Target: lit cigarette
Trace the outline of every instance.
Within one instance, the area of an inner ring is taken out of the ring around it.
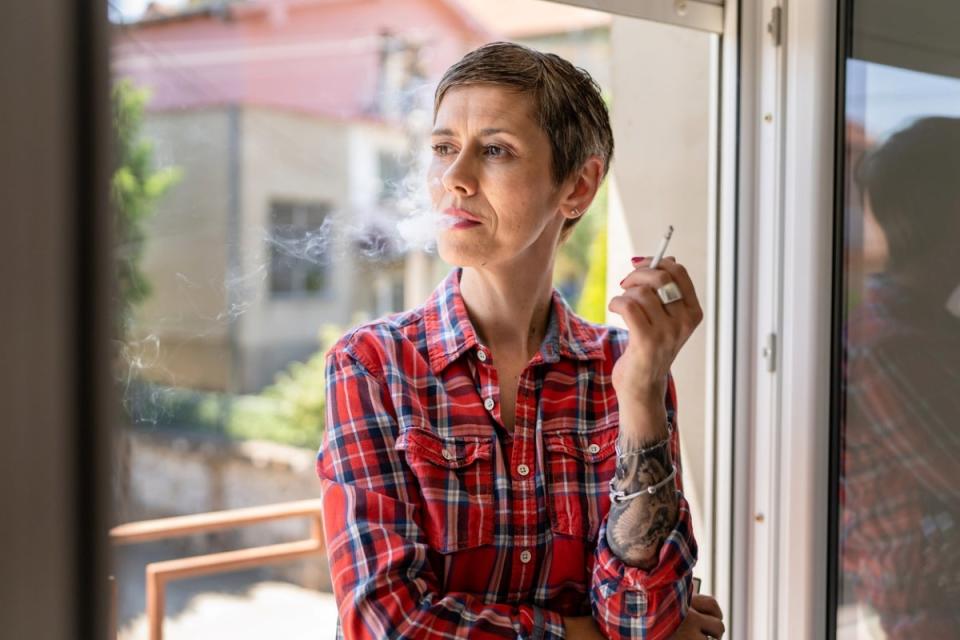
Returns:
[[[662,238],[659,248],[651,263],[649,268],[656,269],[663,257],[673,233],[674,228],[671,224]]]

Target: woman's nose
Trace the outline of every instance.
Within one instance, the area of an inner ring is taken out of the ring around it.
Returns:
[[[449,166],[442,176],[442,182],[445,189],[450,192],[456,193],[463,196],[468,196],[473,195],[476,191],[476,179],[471,168],[462,154]]]

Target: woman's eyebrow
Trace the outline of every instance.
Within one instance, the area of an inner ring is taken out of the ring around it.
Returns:
[[[487,136],[501,133],[517,137],[514,133],[508,130],[499,128],[485,128],[480,131],[480,136]],[[454,136],[455,134],[453,130],[446,128],[432,130],[431,136]]]

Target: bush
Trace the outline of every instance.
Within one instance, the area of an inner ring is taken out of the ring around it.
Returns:
[[[311,446],[315,448],[319,446],[324,426],[325,414],[325,349],[320,349],[304,363],[292,362],[285,371],[277,374],[275,383],[263,391],[259,398],[272,401],[276,415],[269,439],[287,442],[299,446]],[[257,426],[252,424],[242,426],[246,432],[258,432]]]
[[[305,362],[294,361],[275,376],[275,382],[260,393],[239,395],[165,386],[143,381],[132,382],[125,395],[124,407],[132,424],[172,427],[221,434],[234,439],[255,439],[272,441],[293,446],[317,449],[321,442],[325,418],[325,350],[341,332],[337,327],[324,327],[320,336],[321,347]]]

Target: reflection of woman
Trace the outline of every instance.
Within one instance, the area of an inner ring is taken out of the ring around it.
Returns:
[[[670,637],[687,638],[721,637],[720,611],[712,597],[691,595],[691,571],[697,555],[687,504],[680,492],[678,442],[669,366],[702,317],[696,294],[682,266],[668,258],[655,270],[639,259],[609,307],[625,319],[630,332],[589,323],[574,315],[550,284],[557,248],[590,204],[608,168],[614,147],[606,108],[591,78],[562,59],[500,42],[474,51],[448,70],[436,91],[429,186],[434,206],[446,222],[437,244],[443,259],[457,266],[422,306],[354,329],[328,353],[327,428],[317,465],[323,488],[325,531],[342,637],[514,638]],[[683,298],[664,305],[655,290],[673,281]],[[612,488],[634,495],[611,507],[609,481],[616,475]]]
[[[844,428],[844,473],[843,568],[858,598],[876,610],[888,638],[960,638],[960,479],[960,319],[945,304],[960,281],[960,119],[927,118],[892,136],[883,146],[867,154],[858,170],[868,214],[880,229],[870,250],[886,257],[884,272],[868,278],[862,304],[852,315],[847,328],[847,412]]]

